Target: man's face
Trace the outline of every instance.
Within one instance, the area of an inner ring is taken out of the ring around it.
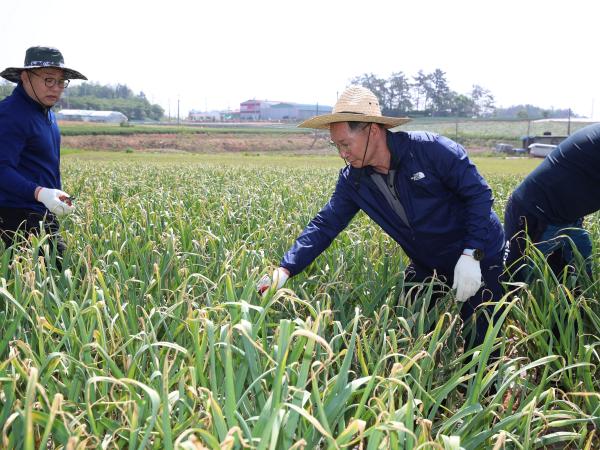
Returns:
[[[53,106],[60,98],[64,90],[64,74],[63,70],[56,68],[42,68],[21,72],[21,78],[25,90],[30,97],[48,108]]]
[[[365,157],[365,152],[368,140],[368,135],[371,128],[368,124],[353,130],[349,126],[347,122],[338,122],[330,124],[330,135],[332,143],[337,149],[341,157],[349,164],[356,168],[360,168],[364,166],[368,165],[368,157]]]

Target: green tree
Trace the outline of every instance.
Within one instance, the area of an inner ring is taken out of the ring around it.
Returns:
[[[437,115],[447,115],[451,106],[450,105],[452,96],[446,78],[446,74],[441,69],[437,69],[430,75],[431,85],[431,91],[430,96],[432,105],[433,113]]]
[[[360,85],[372,91],[378,99],[379,102],[382,109],[389,108],[390,98],[390,94],[387,86],[387,82],[384,78],[379,78],[373,74],[364,74],[351,79],[351,84]]]
[[[479,117],[483,116],[490,115],[494,112],[495,106],[495,100],[493,96],[490,91],[480,86],[475,84],[472,88],[471,94],[471,98],[474,104],[474,114]]]
[[[164,114],[164,109],[159,105],[150,103],[142,91],[136,96],[131,89],[125,85],[119,84],[112,86],[86,82],[68,89],[58,105],[61,108],[92,110],[107,110],[118,111],[124,114],[131,120],[160,120]]]
[[[116,98],[122,98],[124,99],[131,98],[135,95],[133,95],[133,91],[126,86],[127,85],[122,85],[118,84],[115,88],[115,94]]]
[[[10,95],[12,92],[15,86],[14,84],[5,80],[0,80],[0,100]]]
[[[452,93],[452,99],[450,103],[451,107],[451,111],[452,115],[460,117],[469,117],[474,115],[476,106],[472,98],[464,94],[460,94]]]
[[[521,119],[525,119],[529,118],[529,116],[526,110],[519,110],[517,114],[517,118]]]
[[[392,114],[396,113],[400,114],[404,114],[412,109],[411,94],[411,85],[407,78],[403,72],[396,72],[391,75],[388,83],[389,87],[388,89],[389,95],[389,109],[388,113]]]
[[[432,90],[431,87],[431,80],[430,75],[425,74],[422,70],[419,70],[416,76],[413,76],[413,83],[412,85],[415,110],[418,111],[426,110],[428,106],[429,100],[429,96]]]

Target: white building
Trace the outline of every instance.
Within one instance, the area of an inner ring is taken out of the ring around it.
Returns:
[[[203,111],[191,109],[188,115],[188,119],[192,121],[213,122],[222,121],[222,115],[220,111]]]
[[[120,123],[128,121],[128,118],[123,113],[115,111],[104,111],[86,110],[62,109],[56,113],[57,120],[93,122]]]
[[[302,104],[291,102],[283,102],[265,101],[253,99],[240,103],[240,120],[267,121],[301,121],[320,114],[327,114],[332,112],[332,107],[330,106],[315,104]]]

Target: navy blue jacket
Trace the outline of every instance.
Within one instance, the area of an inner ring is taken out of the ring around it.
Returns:
[[[285,255],[280,264],[294,275],[300,272],[328,247],[332,241],[348,224],[358,211],[362,210],[399,244],[411,260],[423,267],[452,278],[455,265],[464,248],[478,248],[484,250],[488,262],[492,259],[497,261],[504,246],[504,233],[498,217],[492,210],[493,200],[491,190],[469,159],[463,147],[447,138],[427,132],[400,132],[394,133],[387,131],[387,143],[392,155],[391,168],[396,170],[395,187],[397,195],[405,210],[409,222],[407,226],[394,211],[369,175],[374,170],[370,167],[356,169],[348,166],[341,170],[335,190],[330,200],[308,225]]]
[[[544,160],[538,167],[532,171],[514,191],[513,196],[525,210],[547,223],[558,224],[565,224],[574,222],[579,219],[600,209],[600,124],[593,124],[580,129],[558,145]]]
[[[34,191],[37,186],[61,189],[60,164],[60,134],[54,113],[29,97],[20,83],[10,96],[0,102],[0,207],[33,209],[43,213],[45,209],[43,204],[35,200]]]

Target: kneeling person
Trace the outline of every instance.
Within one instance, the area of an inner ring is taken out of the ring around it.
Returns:
[[[583,227],[583,217],[600,209],[600,124],[594,124],[580,129],[558,145],[516,188],[507,202],[505,213],[505,229],[507,238],[510,239],[506,262],[507,267],[519,281],[526,279],[528,270],[520,260],[525,252],[527,237],[545,255],[553,271],[558,274],[573,261],[572,242],[587,264],[586,270],[591,273],[591,263],[592,245],[589,233]]]

